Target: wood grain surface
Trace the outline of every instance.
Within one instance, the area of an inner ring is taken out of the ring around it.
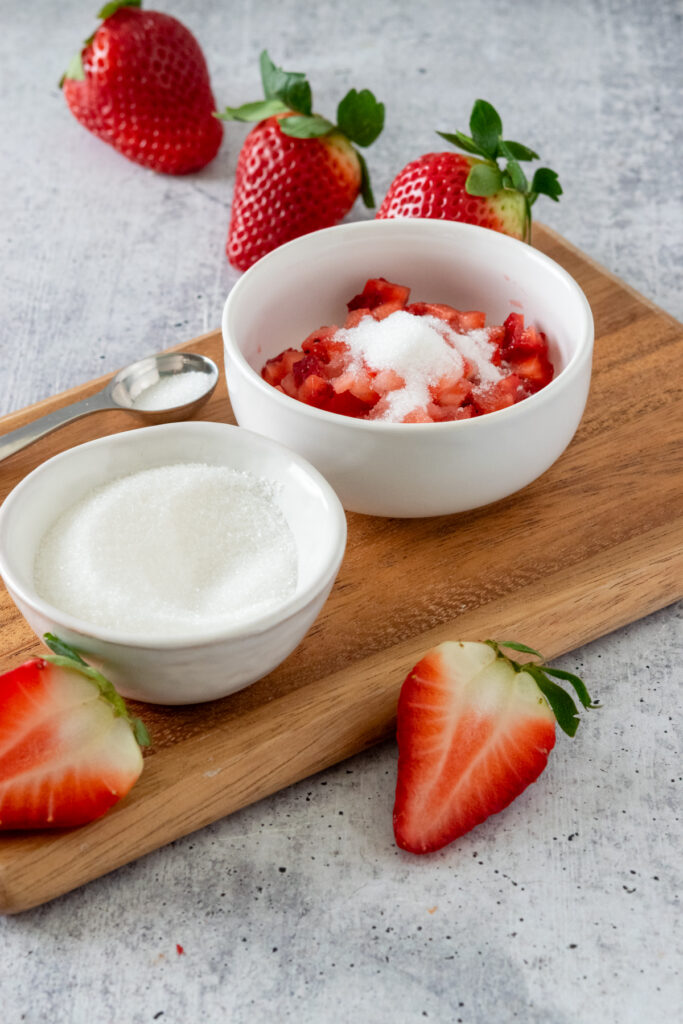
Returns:
[[[179,709],[137,705],[154,738],[142,777],[130,795],[101,820],[76,830],[7,835],[0,840],[0,911],[10,914],[46,901],[365,748],[392,733],[398,690],[408,669],[430,645],[451,638],[516,637],[554,657],[674,601],[683,594],[682,402],[680,368],[683,357],[683,327],[548,229],[537,225],[533,242],[575,276],[590,300],[596,323],[594,376],[586,414],[574,442],[554,467],[522,492],[487,508],[457,516],[418,520],[379,519],[349,514],[348,550],[330,600],[300,647],[270,676],[223,701]],[[138,425],[128,414],[107,411],[74,423],[0,464],[0,498],[41,461],[75,444]],[[43,649],[2,589],[0,596],[0,671],[14,666]],[[106,377],[0,419],[2,433],[98,389]],[[234,423],[223,380],[200,417]],[[210,355],[222,366],[220,332],[212,332],[181,347]]]

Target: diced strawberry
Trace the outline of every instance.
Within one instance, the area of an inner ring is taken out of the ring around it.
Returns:
[[[494,346],[491,358],[492,365],[500,366],[502,359],[502,349],[505,338],[505,331],[502,326],[488,327],[488,334],[490,343]]]
[[[281,388],[289,397],[296,398],[298,397],[298,389],[293,372],[290,371],[281,381]]]
[[[457,321],[460,316],[460,312],[452,306],[440,303],[414,302],[406,307],[406,312],[416,316],[431,316],[441,320],[451,325]]]
[[[547,354],[547,342],[545,334],[536,330],[532,325],[524,329],[519,340],[513,349],[515,353],[535,354],[536,353]]]
[[[326,410],[332,412],[357,418],[363,418],[370,412],[373,407],[360,399],[349,391],[345,391],[340,394],[334,393],[325,406]]]
[[[402,376],[392,369],[384,369],[375,375],[372,382],[372,386],[378,394],[383,395],[391,391],[400,389],[405,387],[405,381]]]
[[[362,292],[354,297],[346,304],[349,311],[363,308],[371,310],[380,305],[389,302],[400,302],[400,309],[406,306],[411,289],[388,281],[382,277],[375,279],[369,279],[366,283]]]
[[[435,401],[442,406],[451,406],[458,407],[463,404],[470,395],[472,390],[472,384],[468,379],[463,377],[447,386],[438,389],[435,395]]]
[[[334,391],[338,394],[349,391],[363,402],[374,405],[380,396],[374,388],[369,373],[365,370],[354,370],[352,371],[347,371],[335,379],[333,383]]]
[[[345,329],[356,327],[365,317],[372,316],[372,314],[370,310],[366,308],[358,308],[349,312],[346,318],[344,325]]]
[[[473,389],[471,399],[478,413],[487,413],[499,410],[510,406],[524,396],[524,391],[521,387],[521,380],[515,373],[491,385],[480,386]]]
[[[430,386],[430,391],[434,402],[441,406],[460,406],[470,394],[472,386],[470,381],[461,370],[454,369],[451,373],[442,376],[435,385]],[[467,362],[465,359],[463,369],[468,369]]]
[[[521,314],[512,312],[508,316],[503,325],[505,333],[503,348],[504,353],[513,349],[519,344],[524,328],[524,319]]]
[[[422,423],[433,422],[433,420],[426,408],[417,408],[412,410],[402,418],[402,422],[407,423]]]
[[[144,767],[138,743],[150,742],[142,723],[130,717],[124,703],[111,684],[56,638],[47,639],[59,656],[34,659],[0,676],[0,829],[15,829],[76,826],[97,819],[129,792]]]
[[[293,364],[292,369],[295,384],[299,388],[306,378],[313,375],[324,378],[325,376],[322,364],[316,355],[308,354]]]
[[[552,380],[554,371],[553,367],[544,352],[540,351],[534,354],[516,353],[508,356],[507,362],[516,374],[527,382],[530,391],[534,393],[542,388]]]
[[[371,315],[374,319],[379,321],[404,308],[402,303],[398,301],[387,301],[375,307],[371,310]]]
[[[312,332],[304,341],[301,347],[304,353],[309,354],[314,354],[320,358],[324,358],[321,354],[328,351],[328,343],[333,342],[338,329],[335,325],[321,327],[317,330]]]
[[[486,314],[479,311],[461,311],[447,304],[439,303],[415,302],[406,307],[406,312],[421,316],[432,316],[445,322],[454,330],[459,333],[466,333],[472,330],[485,327]]]
[[[290,348],[266,362],[261,372],[263,378],[269,384],[276,386],[280,384],[284,376],[290,372],[294,363],[301,359],[303,353],[298,350]]]
[[[443,422],[453,420],[455,411],[454,407],[441,406],[433,402],[427,404],[426,410],[431,420],[435,422]]]
[[[395,410],[387,395],[411,383],[394,369],[374,370],[353,357],[350,344],[343,340],[345,330],[353,330],[366,317],[380,321],[403,308],[412,315],[432,317],[434,327],[450,347],[458,351],[463,347],[452,333],[485,332],[489,345],[484,345],[478,357],[500,368],[501,379],[494,385],[483,383],[486,377],[478,363],[460,353],[456,371],[450,372],[429,388],[429,395],[424,405],[411,410],[405,422],[440,422],[469,418],[508,407],[541,389],[553,378],[553,367],[549,360],[545,335],[533,326],[525,328],[523,315],[511,312],[503,325],[485,328],[485,313],[475,310],[461,311],[444,303],[417,302],[406,305],[410,290],[380,278],[368,280],[362,293],[351,300],[344,330],[329,324],[312,332],[302,345],[302,350],[288,349],[262,369],[263,378],[288,395],[345,415],[372,419],[395,418]],[[318,378],[302,394],[298,394],[304,383],[312,377]],[[333,388],[331,393],[318,382],[327,380]]]
[[[484,328],[486,323],[486,313],[479,311],[458,311],[458,321],[453,328],[462,333],[466,333],[473,330]]]
[[[312,373],[305,378],[298,389],[297,398],[301,401],[313,406],[320,407],[325,407],[329,401],[334,395],[334,391],[331,383],[323,377]]]

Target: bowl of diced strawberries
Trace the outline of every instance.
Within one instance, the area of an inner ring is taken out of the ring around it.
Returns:
[[[372,515],[412,517],[457,513],[504,498],[535,480],[553,464],[569,444],[581,419],[589,390],[594,324],[588,302],[575,280],[556,263],[532,247],[500,233],[462,223],[421,219],[394,219],[347,224],[305,235],[265,256],[241,278],[228,297],[223,317],[226,375],[232,405],[239,425],[274,438],[303,455],[327,477],[347,509]]]

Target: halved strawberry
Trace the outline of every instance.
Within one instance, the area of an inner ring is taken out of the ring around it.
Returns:
[[[408,675],[402,687],[398,707],[398,774],[393,821],[397,845],[413,853],[427,853],[445,846],[509,804],[542,773],[555,740],[555,721],[570,735],[574,735],[579,722],[575,701],[548,676],[568,680],[574,687],[584,708],[594,707],[582,681],[570,673],[529,662],[521,665],[501,654],[501,645],[542,657],[526,645],[487,643],[446,642],[430,650]]]
[[[347,303],[347,307],[350,312],[360,308],[371,310],[385,303],[396,302],[400,304],[399,308],[405,307],[410,294],[410,288],[387,281],[382,277],[375,279],[369,279],[366,283],[362,292],[355,296]]]
[[[100,673],[86,664],[69,646],[48,634],[44,638],[55,654],[31,660],[0,677],[0,829],[16,829],[77,826],[98,818],[129,792],[141,773],[143,764],[139,745],[150,743],[143,723],[129,715],[124,702],[114,688]]]

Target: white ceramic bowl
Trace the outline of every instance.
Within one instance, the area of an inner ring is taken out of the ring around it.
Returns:
[[[389,219],[348,224],[305,235],[270,253],[244,274],[228,296],[223,316],[226,374],[233,409],[240,425],[276,439],[304,456],[330,481],[347,509],[375,515],[409,517],[454,513],[494,502],[527,485],[552,465],[569,443],[581,419],[589,389],[594,324],[588,302],[578,285],[560,266],[534,248],[495,231],[460,223],[423,219]],[[344,322],[347,299],[361,291],[366,279],[380,276],[411,287],[411,299],[448,303],[460,309],[485,310],[488,324],[500,324],[514,310],[547,334],[556,376],[542,391],[509,408],[469,420],[431,424],[399,424],[359,420],[314,409],[279,392],[259,377],[264,362],[288,347],[296,347],[320,325]]]
[[[0,510],[0,573],[12,598],[38,637],[49,631],[72,644],[89,660],[95,662],[125,696],[153,703],[186,704],[219,698],[244,687],[270,672],[297,646],[323,606],[342,562],[346,539],[346,519],[338,499],[322,476],[298,455],[265,438],[229,425],[195,421],[138,429],[89,442],[51,458],[31,473],[9,494]],[[60,611],[39,597],[33,585],[33,567],[37,547],[46,530],[60,514],[96,486],[131,472],[178,462],[199,462],[245,470],[279,484],[276,498],[295,537],[298,554],[298,579],[295,594],[278,608],[245,625],[198,634],[151,640],[90,624]]]

